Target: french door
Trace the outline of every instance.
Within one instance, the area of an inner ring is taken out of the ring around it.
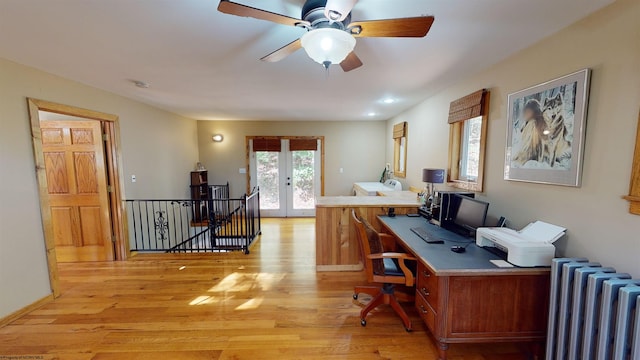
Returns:
[[[260,205],[262,217],[310,217],[315,216],[315,198],[320,195],[321,179],[321,141],[317,139],[291,139],[268,138],[264,139],[253,139],[249,142],[250,146],[250,153],[251,187],[260,186]]]

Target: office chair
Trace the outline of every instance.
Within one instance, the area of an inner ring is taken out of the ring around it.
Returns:
[[[411,331],[412,325],[408,316],[397,300],[401,297],[409,302],[414,298],[410,296],[396,296],[395,289],[395,284],[413,287],[416,278],[405,262],[417,260],[405,253],[389,252],[384,252],[382,234],[378,233],[366,220],[361,218],[352,209],[352,216],[356,229],[356,234],[359,242],[368,282],[380,284],[382,286],[355,286],[353,298],[357,301],[359,294],[364,293],[374,297],[360,312],[361,326],[366,326],[366,317],[369,312],[382,304],[389,304],[402,320],[407,331]]]

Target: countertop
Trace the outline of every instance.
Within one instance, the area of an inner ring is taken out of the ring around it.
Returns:
[[[316,201],[316,207],[395,207],[417,207],[420,205],[415,197],[409,198],[404,197],[382,196],[329,196],[327,197],[319,197]]]
[[[417,193],[412,191],[406,190],[402,190],[404,191],[377,191],[377,195],[380,196],[389,197],[400,198],[404,199],[417,201]]]

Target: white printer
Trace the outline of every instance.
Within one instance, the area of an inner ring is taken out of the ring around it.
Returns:
[[[507,253],[507,261],[514,265],[522,267],[551,266],[551,261],[555,256],[555,246],[552,244],[566,233],[566,229],[562,227],[540,221],[536,221],[528,225],[520,231],[502,227],[496,228],[478,228],[476,234],[476,244],[481,247],[495,247]]]

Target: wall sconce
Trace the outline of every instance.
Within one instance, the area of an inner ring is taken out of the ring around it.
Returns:
[[[224,138],[222,134],[216,134],[212,136],[213,143],[214,142],[222,142]]]

